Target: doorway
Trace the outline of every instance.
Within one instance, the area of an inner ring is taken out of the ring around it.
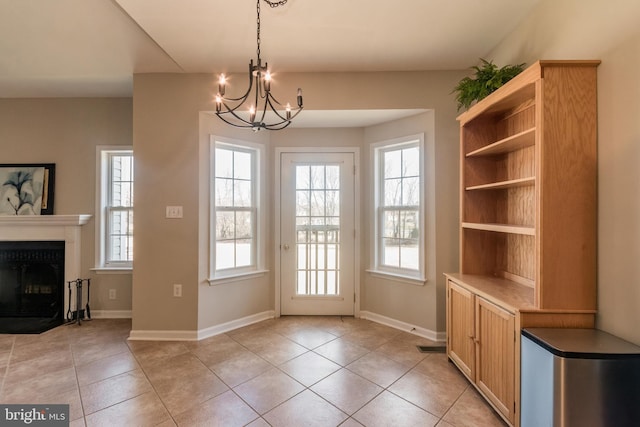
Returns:
[[[281,315],[354,315],[355,301],[355,284],[357,275],[356,238],[356,152],[324,152],[280,152],[280,204],[279,283]]]

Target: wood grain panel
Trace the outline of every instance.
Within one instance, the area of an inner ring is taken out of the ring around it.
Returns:
[[[447,353],[449,357],[469,379],[471,382],[475,381],[475,371],[474,316],[474,295],[469,291],[449,280],[447,283]]]

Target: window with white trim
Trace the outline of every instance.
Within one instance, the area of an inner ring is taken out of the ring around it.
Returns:
[[[375,188],[374,207],[375,217],[373,267],[373,271],[421,280],[425,277],[424,210],[423,134],[384,142],[374,145],[374,178]]]
[[[133,210],[134,188],[134,163],[133,150],[129,147],[100,147],[98,148],[97,205],[96,210],[97,238],[96,264],[98,269],[131,269],[133,260]]]
[[[212,158],[211,237],[211,276],[213,280],[254,273],[260,270],[262,262],[260,234],[261,230],[259,210],[260,202],[260,157],[261,148],[256,144],[246,142],[215,139],[212,144]]]

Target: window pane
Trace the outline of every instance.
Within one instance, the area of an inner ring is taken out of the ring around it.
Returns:
[[[325,206],[325,196],[323,191],[311,191],[311,197],[310,210],[311,216],[324,216],[325,212],[324,210]]]
[[[216,222],[215,226],[216,232],[216,240],[227,240],[235,238],[235,229],[234,212],[216,212]]]
[[[241,239],[236,241],[236,267],[243,267],[252,265],[252,239]]]
[[[252,180],[252,157],[251,153],[236,151],[234,153],[234,178],[238,179],[247,180]]]
[[[388,238],[394,238],[399,236],[400,230],[400,216],[399,211],[385,211],[383,215],[383,237]]]
[[[401,262],[400,267],[402,268],[415,270],[419,270],[419,247],[417,241],[418,240],[404,241],[403,244],[400,248],[400,252]]]
[[[296,215],[299,217],[307,217],[310,215],[309,206],[310,204],[309,197],[310,195],[308,190],[304,190],[302,191],[296,191]]]
[[[252,237],[253,233],[252,222],[252,212],[236,212],[236,219],[235,224],[236,228],[235,233],[236,233],[235,238],[238,239],[248,238]]]
[[[225,149],[216,148],[215,153],[215,176],[225,178],[233,178],[233,151]]]
[[[248,207],[252,206],[252,185],[251,181],[237,180],[234,183],[234,201],[233,206],[238,207]]]
[[[215,183],[215,202],[216,206],[223,207],[229,207],[233,206],[233,179],[216,178]]]
[[[311,166],[311,188],[316,189],[325,189],[325,177],[324,172],[325,166]]]
[[[384,152],[384,167],[383,176],[385,179],[392,178],[398,178],[402,176],[402,171],[401,150],[395,150],[393,151],[388,151]]]
[[[109,226],[108,230],[109,234],[107,261],[117,262],[132,261],[133,257],[133,241],[132,237],[133,229],[133,211],[129,210],[110,211]]]
[[[340,206],[339,202],[340,202],[339,198],[340,194],[339,191],[326,191],[326,216],[338,217],[340,213]]]
[[[296,166],[296,189],[310,189],[310,166]]]
[[[413,178],[406,178],[402,180],[402,205],[407,206],[418,206],[420,202],[419,203],[420,193],[420,188],[419,177]]]
[[[384,206],[398,206],[401,204],[402,188],[402,179],[388,179],[384,181]]]
[[[383,248],[382,249],[382,264],[387,266],[398,267],[400,266],[399,259],[399,244],[398,239],[392,238],[383,238],[382,241]]]
[[[402,175],[405,177],[418,177],[420,174],[420,156],[419,147],[411,147],[413,148],[404,149],[402,153],[403,166],[403,170]]]
[[[326,166],[326,189],[337,190],[340,188],[340,183],[339,166]]]
[[[226,241],[217,241],[216,244],[216,269],[225,269],[234,267],[234,259],[235,245],[233,241],[230,242]]]

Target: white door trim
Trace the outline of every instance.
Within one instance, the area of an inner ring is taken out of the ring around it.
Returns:
[[[355,219],[354,224],[356,232],[355,241],[355,250],[354,259],[355,263],[354,280],[354,289],[356,300],[354,306],[354,317],[358,318],[360,315],[360,252],[361,240],[360,207],[361,187],[360,174],[361,170],[360,163],[360,147],[275,147],[275,152],[274,185],[275,189],[274,200],[275,205],[274,224],[274,239],[275,285],[275,316],[280,318],[281,312],[281,294],[280,290],[281,282],[280,276],[281,272],[280,265],[281,260],[280,253],[280,235],[281,231],[280,227],[281,215],[280,209],[281,197],[281,157],[283,153],[308,153],[312,152],[343,153],[354,153],[354,158],[355,170],[354,183],[355,187],[354,191],[355,197]]]

